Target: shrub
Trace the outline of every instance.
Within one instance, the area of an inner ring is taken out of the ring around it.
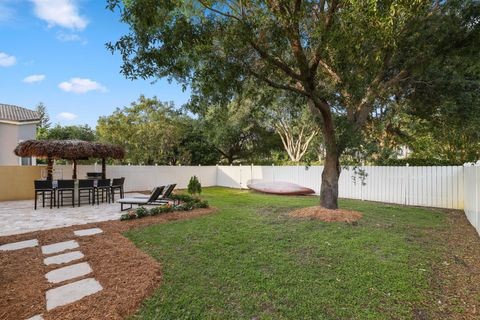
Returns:
[[[138,217],[136,211],[132,210],[131,210],[126,213],[121,215],[120,219],[121,221],[125,220],[129,220],[136,219]]]
[[[209,205],[208,201],[204,200],[203,201],[199,201],[196,206],[198,208],[208,208],[209,206]]]
[[[137,217],[140,218],[144,217],[145,216],[149,215],[149,210],[147,208],[143,207],[138,207],[135,212],[136,212]]]
[[[196,176],[192,176],[190,180],[187,188],[189,193],[193,195],[201,194],[201,185],[197,177]]]

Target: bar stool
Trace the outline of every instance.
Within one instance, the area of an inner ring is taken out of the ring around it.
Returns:
[[[51,180],[35,180],[34,182],[35,194],[35,202],[34,207],[35,211],[37,208],[37,204],[38,198],[41,194],[42,200],[42,206],[45,207],[45,198],[46,194],[49,197],[50,209],[52,209],[52,203],[54,207],[55,205],[55,189],[53,188],[53,184]]]
[[[57,208],[59,208],[61,204],[63,207],[64,199],[71,199],[71,203],[73,208],[75,206],[74,202],[75,180],[58,180],[58,186],[56,191],[57,193]]]
[[[95,204],[95,197],[94,180],[88,179],[81,179],[80,181],[79,179],[78,190],[78,206],[80,207],[81,203],[81,199],[84,198],[88,197],[88,204]]]
[[[111,195],[110,191],[111,191],[110,179],[99,179],[101,180],[97,180],[97,187],[96,185],[95,190],[97,201],[96,199],[97,206],[100,202],[100,194],[101,192],[102,201],[103,203],[105,199],[105,197],[109,204],[111,201]]]
[[[121,178],[113,179],[111,187],[111,190],[112,202],[115,202],[115,190],[118,189],[120,194],[120,198],[124,198],[124,184],[125,178],[123,177]]]

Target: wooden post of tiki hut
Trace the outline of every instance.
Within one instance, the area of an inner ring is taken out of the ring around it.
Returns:
[[[53,180],[53,159],[51,157],[47,157],[47,180]]]
[[[73,170],[72,179],[75,180],[77,179],[77,160],[75,159],[73,159]]]
[[[106,159],[104,158],[100,159],[102,160],[102,179],[106,179]]]

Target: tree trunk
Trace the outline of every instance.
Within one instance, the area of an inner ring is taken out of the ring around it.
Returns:
[[[322,179],[320,197],[320,206],[330,209],[338,209],[338,183],[340,172],[339,158],[336,152],[328,152],[325,160],[324,167],[322,174]]]
[[[333,116],[327,103],[323,101],[322,102],[315,102],[310,100],[308,104],[314,116],[319,117],[322,123],[321,128],[325,144],[326,154],[323,172],[322,173],[322,179],[320,195],[320,206],[329,209],[338,209],[338,182],[340,174],[340,169],[339,158],[341,153],[337,145]]]

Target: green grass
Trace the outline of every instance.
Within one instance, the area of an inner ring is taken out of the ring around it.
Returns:
[[[444,213],[434,210],[348,200],[339,201],[342,208],[360,211],[365,215],[356,226],[338,222],[334,223],[288,218],[287,213],[295,208],[318,205],[318,197],[280,197],[223,188],[205,188],[203,196],[220,211],[215,214],[191,220],[151,226],[146,229],[131,231],[126,234],[136,245],[159,261],[163,267],[164,278],[160,288],[147,300],[134,318],[145,319],[411,319],[415,309],[430,302],[428,293],[432,261],[438,258],[441,242],[433,236],[436,230],[444,227]]]

